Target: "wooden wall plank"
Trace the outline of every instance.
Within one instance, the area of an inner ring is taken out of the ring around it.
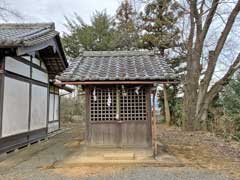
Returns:
[[[0,137],[2,137],[2,119],[3,105],[3,100],[4,86],[4,76],[1,72],[0,75]]]
[[[88,144],[92,143],[89,141],[91,141],[90,137],[92,136],[92,130],[91,132],[89,125],[90,127],[90,96],[89,87],[87,86],[83,87],[85,88],[85,105],[86,109],[85,107],[86,112],[84,113],[86,113],[85,116],[85,124],[86,128],[85,137],[87,144]]]
[[[89,100],[87,101],[89,104],[87,108],[89,112],[89,119],[87,120],[89,128],[87,132],[90,144],[93,145],[121,146],[143,146],[145,147],[151,145],[151,117],[150,92],[150,88],[142,85],[138,92],[136,92],[136,87],[130,87],[126,88],[126,92],[125,96],[121,88],[121,92],[117,93],[115,86],[111,88],[97,87],[86,90]],[[120,102],[120,120],[116,119],[117,109],[117,102]],[[112,102],[109,108],[107,103],[109,91],[111,98]],[[117,101],[116,94],[120,95],[120,99]],[[96,100],[93,96],[94,92],[96,95]]]
[[[148,86],[147,89],[146,99],[147,111],[147,118],[149,122],[148,125],[148,137],[147,142],[149,142],[150,147],[152,144],[152,114],[151,99],[151,90],[152,86]]]

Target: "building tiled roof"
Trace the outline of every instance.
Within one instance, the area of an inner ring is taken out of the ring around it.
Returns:
[[[67,81],[71,82],[78,81],[110,81],[137,80],[141,80],[145,81],[150,80],[158,81],[163,80],[175,80],[176,76],[173,69],[169,66],[164,58],[161,58],[159,54],[156,54],[152,51],[95,51],[85,51],[82,56],[76,59],[72,60],[72,62],[62,75],[56,78],[62,81]]]
[[[34,45],[51,39],[57,35],[60,34],[56,31],[55,30],[54,23],[38,23],[34,24],[0,24],[0,45],[1,47],[8,46],[6,47],[13,46],[25,46],[25,47]]]
[[[55,78],[56,75],[61,73],[68,65],[63,49],[60,39],[59,33],[55,29],[54,23],[38,23],[30,24],[32,23],[12,24],[0,24],[0,48],[16,48],[16,54],[19,56],[28,54],[29,55],[36,55],[35,53],[40,50],[43,58],[48,69],[48,72],[51,79]]]

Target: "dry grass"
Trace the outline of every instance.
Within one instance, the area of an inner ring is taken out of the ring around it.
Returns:
[[[206,169],[220,171],[227,174],[232,175],[240,179],[240,173],[239,169],[240,165],[240,144],[234,141],[225,141],[224,139],[217,137],[210,133],[200,131],[198,132],[186,132],[182,131],[178,128],[171,127],[167,127],[163,125],[159,125],[159,132],[161,141],[166,145],[168,152],[174,155],[179,159],[186,164],[189,164],[195,167],[208,168]]]

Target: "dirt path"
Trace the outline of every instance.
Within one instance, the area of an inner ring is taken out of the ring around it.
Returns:
[[[163,143],[165,144],[167,152],[174,155],[184,163],[184,167],[161,167],[145,166],[135,167],[131,165],[129,166],[110,165],[105,167],[97,165],[89,166],[73,167],[59,168],[54,166],[56,162],[60,162],[71,156],[75,152],[79,150],[84,136],[84,128],[77,125],[70,125],[67,130],[49,139],[48,141],[37,144],[13,154],[8,157],[4,160],[0,162],[0,180],[28,180],[37,179],[41,180],[45,179],[50,180],[120,180],[126,179],[133,180],[160,180],[158,179],[170,180],[232,180],[232,174],[237,178],[233,179],[240,179],[239,169],[240,165],[239,158],[239,151],[236,149],[239,148],[239,144],[227,143],[220,139],[208,134],[200,132],[194,134],[183,132],[178,129],[172,128],[167,128],[163,126],[159,126],[159,135]]]
[[[164,125],[159,125],[159,137],[161,141],[164,145],[166,151],[174,155],[183,162],[187,165],[199,168],[204,168],[215,171],[220,171],[229,175],[233,175],[236,179],[240,179],[240,143],[233,141],[227,142],[223,138],[217,137],[210,133],[204,132],[198,131],[200,132],[182,132],[179,128],[173,127],[168,127]]]

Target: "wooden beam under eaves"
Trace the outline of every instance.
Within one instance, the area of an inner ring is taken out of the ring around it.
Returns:
[[[180,82],[178,81],[84,81],[68,82],[64,81],[64,82],[59,81],[54,83],[62,85],[64,84],[73,85],[102,85],[119,84],[175,84]]]

